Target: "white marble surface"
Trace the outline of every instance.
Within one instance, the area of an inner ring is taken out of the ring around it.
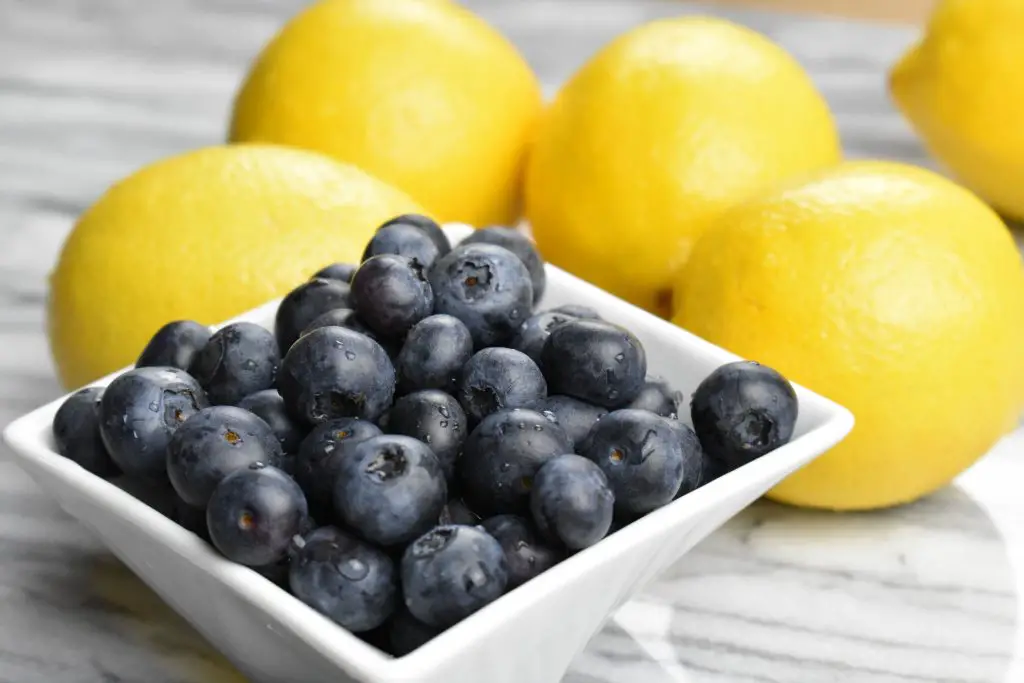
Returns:
[[[1024,634],[1019,597],[1024,589],[1024,434],[1009,439],[950,488],[916,505],[883,513],[834,515],[757,504],[713,536],[618,617],[577,660],[566,683],[803,683],[1024,682]],[[0,425],[58,394],[42,329],[46,274],[75,215],[115,179],[158,157],[222,140],[230,98],[247,60],[301,0],[1,0],[0,13]],[[186,625],[4,458],[0,460],[0,683],[224,683],[243,680]],[[805,64],[833,106],[850,156],[881,156],[928,164],[920,146],[885,97],[884,69],[914,37],[913,31],[649,0],[468,0],[519,44],[550,90],[601,44],[629,26],[657,16],[698,11],[725,13],[778,39]]]

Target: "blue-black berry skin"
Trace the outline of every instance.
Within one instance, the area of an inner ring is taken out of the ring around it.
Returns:
[[[571,443],[562,428],[536,411],[524,409],[502,410],[487,416],[471,433],[464,444],[462,457],[457,461],[457,471],[463,496],[473,510],[486,516],[505,514],[528,515],[530,493],[537,470],[548,459],[571,451]]]
[[[553,328],[577,318],[561,313],[548,311],[532,315],[522,323],[509,345],[509,346],[526,354],[539,366],[542,362],[542,350]]]
[[[482,518],[469,508],[464,501],[458,498],[451,498],[444,507],[439,517],[438,525],[442,526],[449,525],[462,525],[475,526],[481,523]]]
[[[487,244],[461,244],[434,263],[429,276],[435,299],[435,312],[448,314],[458,318],[468,327],[476,349],[503,344],[511,338],[525,319],[531,314],[533,290],[528,271],[519,258],[505,248]]]
[[[547,397],[538,403],[535,409],[553,418],[564,430],[573,444],[574,449],[581,445],[599,419],[608,413],[608,409],[570,396],[555,394]]]
[[[346,328],[365,335],[378,342],[392,359],[396,356],[400,347],[398,341],[382,337],[369,328],[359,317],[355,311],[349,308],[342,308],[329,311],[318,317],[304,329],[301,336],[319,328],[336,326]]]
[[[90,387],[78,391],[70,395],[60,407],[55,415],[53,423],[53,435],[57,451],[65,457],[75,462],[91,473],[104,478],[113,477],[121,472],[108,453],[100,432],[100,412],[99,408],[104,389],[99,387]]]
[[[181,320],[168,323],[158,330],[144,348],[136,363],[136,367],[173,367],[187,371],[195,355],[208,341],[212,333],[208,327],[191,320]]]
[[[596,309],[585,305],[577,304],[567,304],[551,308],[548,312],[562,314],[574,318],[581,319],[602,320],[602,317]]]
[[[386,435],[371,438],[356,445],[349,456],[342,458],[334,485],[334,508],[346,526],[356,531],[364,538],[380,546],[397,546],[410,542],[434,526],[447,500],[447,488],[444,474],[436,457],[426,444],[409,437],[397,435]]]
[[[388,433],[408,436],[427,444],[436,456],[448,480],[453,479],[456,460],[461,453],[462,446],[468,434],[467,418],[459,402],[452,396],[440,390],[430,389],[408,394],[398,399],[387,415],[385,427]]]
[[[411,328],[395,361],[400,394],[427,389],[439,389],[451,393],[455,393],[462,368],[473,354],[473,339],[466,325],[452,315],[437,314],[426,317]]]
[[[440,255],[440,250],[437,245],[426,232],[410,224],[395,223],[378,229],[367,245],[362,256],[362,261],[383,254],[397,255],[416,261],[424,270],[428,270]]]
[[[315,273],[311,279],[322,279],[335,280],[346,283],[350,282],[352,276],[358,267],[354,264],[338,262],[326,266]]]
[[[438,249],[439,255],[447,254],[451,249],[451,245],[447,236],[437,222],[426,216],[419,214],[403,214],[387,221],[378,227],[379,231],[394,225],[410,225],[417,228],[425,233],[434,242]]]
[[[681,393],[673,389],[665,380],[658,378],[648,378],[640,392],[626,407],[636,409],[646,410],[665,417],[674,418],[678,416],[680,403],[683,401]]]
[[[290,565],[289,584],[293,595],[351,632],[363,633],[381,626],[393,613],[397,604],[398,575],[392,560],[386,553],[335,527],[321,527],[307,537]]]
[[[130,370],[115,378],[105,390],[100,402],[100,431],[105,446],[112,460],[127,476],[167,483],[166,448],[175,430],[195,413],[209,405],[207,397],[199,383],[190,375],[178,369],[153,367]]]
[[[397,610],[390,624],[388,634],[388,643],[391,654],[397,657],[402,657],[414,651],[434,638],[441,633],[443,629],[428,626],[413,617],[403,603]]]
[[[705,452],[711,457],[725,464],[728,470],[735,469],[754,460],[788,442],[792,436],[798,414],[798,401],[792,385],[778,372],[766,366],[750,361],[737,361],[719,367],[700,383],[691,400],[691,415],[695,431]]]
[[[710,458],[704,453],[697,436],[690,427],[676,419],[669,419],[669,424],[674,430],[681,445],[684,459],[684,477],[674,498],[680,497],[700,487],[724,473],[719,466],[717,461]]]
[[[284,454],[293,458],[309,430],[308,426],[298,421],[288,412],[283,399],[276,389],[267,389],[248,395],[238,403],[238,407],[248,410],[266,422],[271,428],[278,439]]]
[[[334,484],[341,461],[351,454],[356,444],[383,433],[373,422],[354,418],[336,418],[323,423],[314,428],[301,443],[296,458],[294,476],[307,498],[311,513],[317,519],[330,520],[336,517],[333,506]]]
[[[485,520],[480,524],[502,547],[508,569],[508,591],[519,586],[546,571],[565,558],[564,551],[543,541],[535,531],[532,523],[525,518],[514,515],[499,515]]]
[[[406,606],[414,618],[436,629],[450,627],[500,597],[506,591],[508,580],[508,569],[503,551],[499,543],[480,527],[456,526],[444,526],[435,528],[418,539],[406,549],[401,562],[401,582]]]
[[[543,537],[572,550],[581,550],[593,545],[605,537],[612,523],[615,499],[605,474],[594,462],[574,454],[564,454],[548,460],[537,472],[531,494],[531,509],[532,517]]]
[[[546,275],[544,267],[544,262],[533,242],[525,235],[514,228],[502,226],[493,226],[477,230],[465,239],[461,244],[472,244],[476,243],[491,244],[508,249],[522,261],[530,276],[533,292],[533,298],[534,304],[541,299],[546,288]]]
[[[170,482],[181,499],[192,506],[204,508],[216,485],[227,475],[256,463],[261,463],[277,467],[281,465],[283,454],[279,441],[268,424],[252,412],[233,406],[210,406],[191,416],[173,434],[167,447],[167,469]]]
[[[352,306],[363,322],[378,335],[385,338],[395,338],[404,336],[412,326],[433,312],[434,304],[434,295],[423,266],[416,261],[402,256],[384,254],[374,256],[363,262],[352,279]]]
[[[624,328],[607,322],[577,319],[557,326],[551,332],[542,351],[542,363],[551,393],[570,395],[596,405],[612,409],[628,404],[639,395],[644,386],[647,369],[646,354],[640,341],[630,332]]]
[[[207,525],[212,544],[230,561],[252,567],[260,567],[273,564],[285,558],[294,536],[302,533],[308,514],[307,503],[300,488],[290,476],[275,467],[256,464],[245,469],[236,471],[224,478],[213,491],[207,506]]]
[[[533,406],[547,396],[547,384],[539,366],[525,354],[510,348],[490,347],[479,351],[467,362],[462,371],[459,384],[458,397],[469,418],[475,422],[498,410]]]
[[[215,332],[207,343],[194,357],[189,371],[203,387],[211,403],[219,405],[235,405],[246,396],[273,387],[280,361],[280,354],[273,334],[261,326],[248,322],[231,323]]]
[[[388,355],[380,345],[365,335],[342,327],[325,327],[313,331],[300,338],[289,350],[282,362],[277,382],[278,389],[287,406],[298,419],[314,425],[339,417],[357,417],[372,421],[380,417],[392,404],[395,390],[395,370]]]
[[[333,309],[350,307],[350,285],[346,282],[336,279],[314,278],[298,286],[286,295],[278,308],[275,319],[275,333],[281,354],[285,354],[291,346],[299,337],[304,329],[319,316]]]
[[[684,480],[686,460],[679,434],[668,419],[643,410],[621,409],[610,413],[600,419],[586,440],[581,453],[594,462],[605,474],[614,494],[616,511],[628,516],[643,515],[665,505],[674,498]]]

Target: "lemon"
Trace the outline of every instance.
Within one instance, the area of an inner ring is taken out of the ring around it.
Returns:
[[[769,497],[792,504],[835,509],[868,509],[903,503],[937,490],[983,455],[1019,419],[1024,369],[1024,269],[1010,233],[997,215],[972,193],[930,171],[900,164],[867,161],[848,163],[740,204],[700,238],[680,279],[674,322],[743,356],[767,364],[792,379],[848,407],[857,423],[847,440],[775,488]]]
[[[962,181],[1007,216],[1024,220],[1024,130],[1020,123],[1024,116],[1024,5],[1020,0],[945,0],[937,6],[923,39],[903,56],[890,73],[890,89],[895,102],[921,135],[928,149]]]
[[[540,87],[532,71],[510,43],[477,16],[451,2],[356,0],[323,0],[294,17],[266,47],[248,75],[236,99],[230,135],[232,141],[265,141],[318,150],[356,165],[409,193],[438,219],[480,225],[513,223],[521,213],[521,179],[527,144],[542,106]]]
[[[66,241],[50,281],[49,336],[60,379],[67,388],[78,386],[133,362],[152,334],[163,324],[176,319],[192,319],[208,324],[222,321],[284,293],[333,260],[356,262],[377,225],[398,214],[421,210],[408,196],[359,170],[315,153],[266,145],[239,145],[206,148],[156,162],[114,185],[82,215]]]
[[[802,68],[783,50],[758,33],[720,19],[683,18],[656,21],[627,32],[602,49],[567,82],[543,117],[527,168],[526,213],[541,250],[550,261],[649,310],[667,314],[674,274],[685,261],[695,239],[721,212],[750,193],[789,177],[837,163],[841,155],[837,135],[829,110]]]

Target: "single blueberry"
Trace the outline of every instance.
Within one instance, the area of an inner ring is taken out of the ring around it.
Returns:
[[[473,354],[473,341],[468,328],[458,319],[449,315],[440,314],[426,317],[411,328],[395,361],[399,391],[405,393],[425,389],[439,389],[450,392],[455,392],[461,369]]]
[[[533,294],[529,273],[519,258],[505,248],[487,244],[464,244],[457,247],[436,262],[429,275],[435,298],[435,312],[451,315],[461,320],[468,328],[477,349],[497,345],[509,340],[522,323],[531,313]]]
[[[194,357],[189,371],[203,387],[212,403],[220,405],[235,405],[246,396],[273,386],[280,361],[280,354],[273,334],[261,326],[248,322],[231,323],[214,333],[208,342]]]
[[[627,409],[612,412],[600,419],[586,440],[581,453],[594,462],[603,470],[614,495],[616,511],[628,515],[643,515],[670,502],[678,491],[687,472],[687,461],[679,434],[669,420],[648,411]]]
[[[510,343],[510,347],[525,353],[536,363],[540,365],[542,361],[542,355],[543,348],[552,329],[575,318],[566,314],[549,311],[535,314],[524,321]]]
[[[415,618],[429,626],[444,628],[452,626],[498,598],[505,592],[508,580],[508,569],[501,545],[480,527],[454,526],[437,527],[420,537],[406,549],[401,562],[401,581],[406,607]]]
[[[574,454],[564,454],[551,459],[544,463],[537,472],[531,494],[531,508],[532,518],[543,536],[553,542],[559,542],[571,550],[579,550],[592,546],[606,536],[612,523],[615,498],[605,474],[594,462]]]
[[[127,371],[114,379],[104,392],[100,404],[100,429],[103,442],[111,458],[124,473],[131,477],[167,482],[166,457],[167,444],[176,429],[195,413],[209,405],[207,397],[201,386],[192,376],[181,370],[172,368],[145,367]]]
[[[136,367],[173,367],[183,370],[188,370],[195,355],[208,341],[212,333],[207,326],[188,320],[169,322],[156,332],[142,352],[136,362]]]
[[[276,389],[268,389],[248,395],[238,403],[238,407],[250,411],[265,421],[271,428],[279,441],[283,452],[286,456],[285,464],[295,456],[302,441],[309,431],[308,427],[294,418],[287,410],[283,399]],[[290,467],[286,466],[282,468],[289,472]]]
[[[109,478],[120,474],[120,470],[111,458],[103,441],[100,431],[100,404],[104,391],[102,387],[90,387],[78,391],[70,395],[62,404],[54,416],[52,430],[57,451],[65,457],[75,462],[91,473],[104,478]]]
[[[546,288],[546,276],[543,260],[532,240],[515,228],[500,226],[493,226],[477,230],[460,243],[469,244],[479,243],[495,245],[509,250],[520,259],[528,271],[531,281],[533,292],[533,302],[535,303],[541,299]]]
[[[408,394],[398,399],[388,414],[385,429],[388,433],[408,436],[426,443],[436,456],[448,480],[453,479],[456,460],[459,455],[468,432],[467,418],[458,400],[441,390],[431,389]]]
[[[350,286],[347,282],[335,279],[321,278],[314,278],[298,286],[286,295],[278,308],[275,319],[275,334],[281,354],[285,354],[307,326],[319,316],[333,309],[350,307]]]
[[[441,253],[437,245],[426,232],[410,224],[394,223],[378,229],[367,245],[362,256],[362,262],[377,255],[388,254],[401,256],[416,261],[426,271],[430,268]]]
[[[615,408],[629,403],[638,396],[644,385],[647,368],[645,351],[639,340],[626,329],[608,322],[578,319],[557,326],[552,330],[542,352],[542,366],[552,393],[565,394],[608,408]]]
[[[399,435],[385,435],[368,439],[356,445],[348,456],[341,459],[334,487],[334,507],[343,522],[371,542],[384,546],[394,546],[408,543],[434,526],[447,499],[447,488],[443,472],[437,458],[427,445],[413,438]]]
[[[477,422],[490,414],[499,410],[533,406],[547,396],[547,384],[539,366],[525,354],[510,348],[490,347],[478,351],[464,366],[459,382],[458,397],[469,418]]]
[[[571,444],[563,429],[536,411],[524,409],[502,410],[487,416],[470,434],[463,446],[463,453],[457,462],[457,471],[465,500],[474,511],[488,516],[508,513],[524,515],[528,513],[530,492],[536,472],[546,460],[571,451]]]
[[[716,461],[710,458],[704,453],[697,436],[691,428],[677,419],[669,419],[668,421],[681,445],[684,461],[684,476],[679,488],[673,498],[678,498],[696,489],[720,475],[719,468]]]
[[[342,459],[350,455],[355,445],[370,438],[381,435],[382,431],[371,422],[355,418],[336,418],[323,423],[314,428],[300,445],[296,458],[294,476],[307,498],[311,512],[316,519],[330,520],[336,517],[333,506],[334,482]]]
[[[452,498],[446,503],[439,516],[438,525],[444,526],[452,524],[474,526],[481,523],[481,517],[471,510],[462,499]]]
[[[211,494],[221,480],[228,475],[256,463],[279,467],[283,459],[281,446],[270,426],[258,416],[244,409],[232,406],[212,406],[201,410],[187,419],[172,435],[167,447],[167,468],[169,480],[180,498],[190,505],[205,508]]]
[[[397,610],[390,624],[388,642],[391,654],[397,657],[401,657],[417,649],[439,635],[442,629],[435,628],[422,623],[413,617],[403,603]]]
[[[422,267],[419,263],[406,257],[389,254],[383,254],[364,261],[353,277],[352,284],[352,306],[359,316],[376,334],[386,338],[398,338],[404,336],[413,325],[431,314],[434,304],[433,292]]]
[[[404,214],[391,219],[381,225],[378,229],[379,231],[394,225],[410,225],[417,228],[427,234],[437,247],[440,255],[447,254],[451,249],[451,245],[447,236],[439,225],[433,220],[426,216],[419,214]]]
[[[483,521],[481,525],[502,547],[508,569],[508,590],[515,588],[548,570],[564,558],[564,552],[540,541],[531,524],[527,519],[514,515],[500,515]]]
[[[306,501],[299,487],[292,478],[278,468],[259,464],[255,464],[226,476],[215,488],[207,507],[207,523],[211,542],[225,557],[234,562],[252,567],[271,565],[286,557],[293,537],[302,532],[308,513]]]
[[[352,276],[358,267],[354,264],[338,262],[326,266],[314,274],[311,279],[322,279],[335,280],[347,283],[350,282]]]
[[[398,575],[390,557],[380,550],[337,528],[328,527],[319,529],[306,540],[290,564],[289,585],[293,594],[300,600],[352,632],[359,633],[370,631],[383,624],[394,612],[397,602]]]
[[[379,344],[363,334],[341,327],[324,327],[306,334],[293,344],[282,362],[277,382],[279,391],[286,405],[295,417],[314,425],[337,417],[359,417],[373,422],[391,406],[395,389],[395,372],[387,353]]]
[[[567,304],[551,308],[547,312],[565,315],[579,319],[583,319],[602,320],[601,315],[593,308],[585,305],[575,304]]]
[[[581,445],[599,419],[608,413],[607,409],[570,396],[556,394],[547,397],[538,403],[535,409],[554,419],[565,431],[573,445],[574,451]]]
[[[691,415],[695,431],[705,452],[711,457],[720,461],[730,470],[738,468],[788,442],[792,436],[798,414],[798,401],[792,385],[775,370],[751,361],[737,361],[719,367],[700,383],[691,400]]]
[[[679,411],[679,406],[682,401],[681,393],[672,389],[668,382],[660,378],[648,377],[640,392],[626,407],[634,409],[646,410],[665,417],[677,418]]]

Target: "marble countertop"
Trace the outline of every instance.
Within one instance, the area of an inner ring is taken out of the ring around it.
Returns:
[[[1024,496],[1024,434],[1018,431],[945,491],[909,507],[879,513],[834,515],[758,503],[711,537],[617,616],[576,661],[566,683],[875,683],[1024,681]],[[75,216],[116,179],[159,157],[222,140],[231,96],[248,60],[301,0],[167,0],[142,4],[125,0],[4,0],[0,8],[0,425],[59,394],[42,328],[46,275]],[[92,537],[39,492],[6,457],[0,457],[0,683],[229,683],[242,677]],[[551,90],[601,44],[627,27],[658,16],[702,11],[728,15],[777,39],[805,64],[833,107],[850,157],[881,156],[930,165],[918,142],[886,98],[883,71],[914,38],[914,30],[651,0],[471,0],[467,1],[516,41]]]

